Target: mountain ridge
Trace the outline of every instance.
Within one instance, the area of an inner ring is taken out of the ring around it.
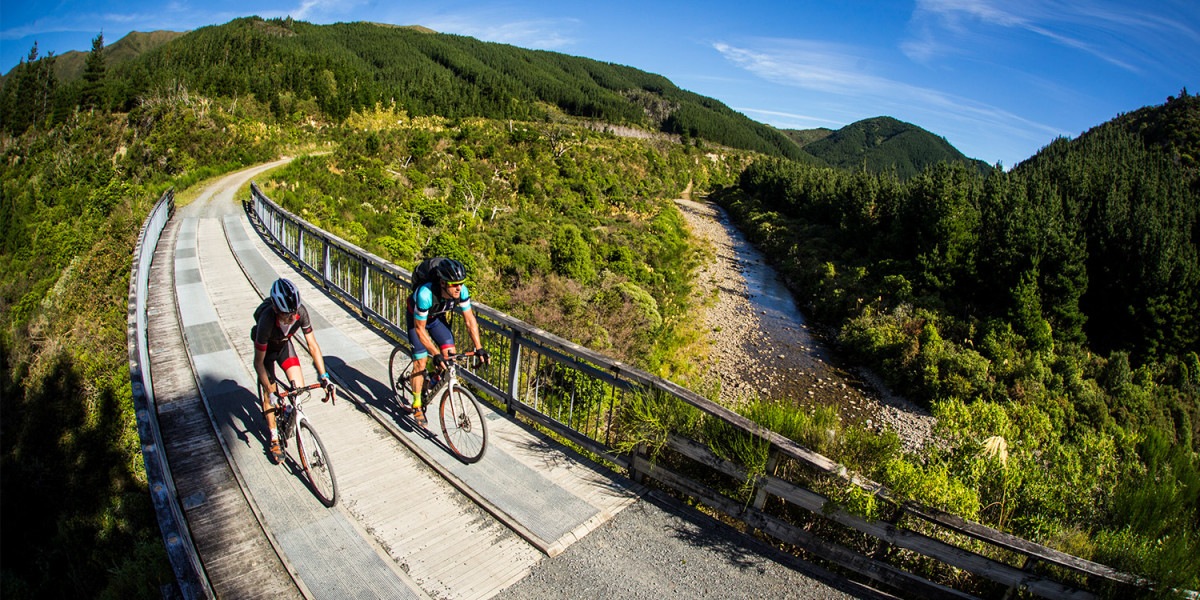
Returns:
[[[571,117],[644,127],[681,136],[686,143],[698,140],[816,164],[814,159],[773,128],[749,119],[718,101],[679,88],[664,77],[630,67],[562,54],[482,41],[470,37],[432,32],[425,28],[387,27],[365,22],[318,25],[293,20],[246,17],[221,25],[203,27],[109,70],[109,76],[122,78],[124,97],[113,100],[127,103],[137,96],[165,86],[180,84],[195,92],[208,95],[253,94],[281,116],[297,103],[312,102],[330,121],[341,122],[353,111],[373,110],[377,104],[402,108],[414,116],[437,114],[451,118],[474,116],[503,119],[544,120],[554,116],[541,106],[549,106]],[[648,94],[673,108],[663,119],[653,115],[639,99]]]
[[[705,142],[785,157],[815,165],[878,171],[894,170],[904,178],[942,160],[984,165],[961,154],[942,138],[908,123],[891,143],[867,147],[868,136],[856,130],[884,122],[896,129],[889,116],[867,119],[838,130],[782,130],[757,122],[715,100],[681,89],[662,76],[631,67],[546,51],[526,49],[439,32],[419,25],[397,25],[365,21],[316,26],[299,20],[246,17],[188,32],[132,32],[104,49],[108,73],[125,73],[125,106],[135,106],[137,95],[150,93],[150,82],[176,81],[204,94],[208,87],[227,94],[231,86],[258,96],[281,112],[310,93],[335,120],[373,104],[367,96],[400,98],[410,114],[441,113],[509,118],[513,115],[493,114],[506,98],[551,104],[570,116],[611,122],[614,126],[633,125],[678,136],[683,143]],[[88,52],[72,51],[55,57],[55,72],[62,86],[80,79]],[[330,72],[334,81],[324,89],[310,74],[285,66],[290,62],[310,66],[313,72]],[[278,56],[273,66],[228,53],[251,51]],[[339,99],[343,87],[360,87],[363,83],[378,88]],[[406,56],[409,66],[396,66],[389,54]],[[170,59],[163,59],[160,47],[171,45]],[[202,73],[211,64],[216,74]],[[208,46],[207,52],[188,45]],[[253,80],[272,82],[267,87]]]
[[[943,162],[963,164],[974,171],[985,175],[992,168],[982,161],[965,156],[944,138],[915,125],[886,115],[857,121],[837,130],[822,128],[814,130],[785,130],[785,134],[806,151],[836,167],[852,170],[863,168],[870,172],[894,171],[901,179],[907,179],[936,164]]]
[[[189,31],[179,32],[164,30],[157,30],[150,32],[132,31],[115,42],[105,45],[103,50],[107,66],[114,66],[135,58],[141,54],[189,33]],[[60,83],[69,83],[78,79],[82,76],[89,51],[73,50],[54,55],[55,65],[55,76]],[[0,86],[17,69],[19,64],[0,77]]]

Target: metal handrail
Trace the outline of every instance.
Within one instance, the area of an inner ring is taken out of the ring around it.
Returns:
[[[498,359],[486,370],[463,376],[513,413],[526,417],[625,469],[637,478],[647,477],[697,498],[715,508],[758,528],[769,527],[775,536],[826,545],[823,557],[869,576],[893,584],[898,579],[922,586],[932,594],[955,597],[958,593],[836,545],[820,542],[798,528],[782,525],[760,511],[762,500],[750,508],[637,456],[618,452],[612,422],[629,395],[667,395],[726,422],[738,431],[770,442],[771,452],[859,486],[902,511],[924,521],[1026,557],[1027,565],[1038,561],[1111,582],[1141,586],[1150,585],[1144,579],[894,496],[881,484],[850,474],[834,461],[776,433],[765,430],[747,418],[688,389],[554,335],[472,300],[472,305],[489,348],[508,347],[507,361]],[[402,320],[411,272],[316,227],[272,202],[253,181],[251,212],[273,245],[286,257],[363,317],[403,344],[408,343]],[[841,519],[863,533],[972,572],[983,577],[1050,598],[1094,598],[1092,594],[1022,570],[883,522],[868,522],[855,518]],[[762,498],[768,493],[830,519],[828,500],[796,484],[762,476],[755,486]],[[675,437],[671,448],[684,449],[698,463],[714,468],[722,459]],[[734,470],[724,474],[745,479]]]
[[[181,593],[186,599],[215,598],[192,538],[176,490],[174,479],[169,466],[157,417],[147,339],[147,306],[150,268],[159,239],[174,211],[174,191],[172,187],[164,192],[143,223],[133,255],[128,298],[127,325],[127,341],[131,390],[146,475],[165,547]]]

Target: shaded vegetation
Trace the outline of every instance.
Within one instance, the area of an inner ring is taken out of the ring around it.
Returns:
[[[243,117],[212,110],[198,117],[200,107],[181,102],[144,105],[127,115],[79,112],[55,128],[0,138],[2,194],[0,204],[0,323],[0,492],[0,519],[4,524],[0,593],[6,598],[62,597],[95,598],[159,598],[159,587],[173,581],[146,482],[130,392],[125,326],[131,256],[139,229],[154,200],[172,183],[181,189],[205,177],[274,157],[284,136]]]

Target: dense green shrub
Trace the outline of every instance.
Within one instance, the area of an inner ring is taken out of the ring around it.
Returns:
[[[579,229],[573,225],[565,225],[556,232],[550,242],[550,263],[554,271],[560,275],[574,279],[584,283],[588,283],[595,278],[596,273],[593,265],[589,246],[580,233]]]

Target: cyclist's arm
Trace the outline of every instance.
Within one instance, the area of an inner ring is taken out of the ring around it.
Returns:
[[[275,325],[273,310],[264,310],[260,315],[257,322],[257,330],[254,342],[255,351],[254,358],[255,371],[258,378],[261,390],[265,390],[264,399],[276,391],[265,363],[270,335]]]
[[[413,320],[418,339],[431,356],[441,354],[441,350],[437,348],[427,329],[429,313],[434,304],[433,294],[431,284],[427,283],[416,290],[413,294],[411,299],[413,310]]]
[[[254,365],[261,388],[266,390],[267,394],[275,393],[274,386],[270,379],[265,363],[265,359],[266,353],[265,349],[256,348],[254,360]]]
[[[305,332],[305,338],[318,375],[327,374],[324,362],[323,355],[314,335],[311,330]]]
[[[473,344],[473,350],[478,350],[483,348],[477,320],[472,309],[468,308],[462,311],[464,318],[464,322],[470,337]]]

